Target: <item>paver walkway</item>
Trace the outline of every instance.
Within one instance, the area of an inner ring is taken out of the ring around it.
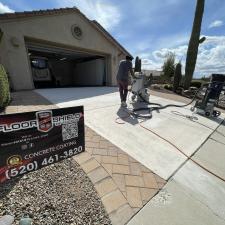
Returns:
[[[166,182],[148,169],[111,143],[99,135],[90,128],[86,127],[86,153],[81,154],[74,157],[76,161],[80,164],[91,180],[100,196],[113,223],[114,224],[124,224],[137,212],[163,187]]]
[[[86,127],[85,134],[86,152],[83,153],[74,157],[74,160],[81,166],[93,183],[110,217],[113,224],[117,225],[124,224],[130,220],[152,197],[158,193],[165,184],[167,182],[158,176],[107,140],[99,135],[90,128]],[[32,91],[25,91],[13,93],[13,100],[10,106],[6,108],[6,113],[12,113],[33,111],[47,109],[57,108],[57,107],[44,98]]]

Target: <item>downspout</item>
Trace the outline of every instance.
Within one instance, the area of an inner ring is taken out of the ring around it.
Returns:
[[[3,32],[0,27],[0,43],[1,43],[3,36],[4,33]]]

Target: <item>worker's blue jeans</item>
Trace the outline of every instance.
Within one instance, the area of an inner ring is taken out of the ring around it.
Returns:
[[[118,80],[118,83],[120,95],[121,102],[126,102],[128,91],[128,81],[124,80]]]

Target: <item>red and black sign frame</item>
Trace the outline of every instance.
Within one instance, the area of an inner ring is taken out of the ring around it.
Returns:
[[[15,177],[37,170],[41,168],[71,157],[84,151],[85,149],[85,138],[84,115],[83,106],[76,106],[78,107],[73,107],[38,111],[32,112],[12,114],[4,115],[0,115],[0,184]]]

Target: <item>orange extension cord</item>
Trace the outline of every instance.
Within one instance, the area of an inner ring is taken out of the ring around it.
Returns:
[[[225,182],[225,178],[222,177],[216,174],[205,167],[193,159],[185,153],[178,147],[174,144],[165,138],[161,136],[152,130],[142,125],[143,121],[144,122],[146,121],[144,120],[140,122],[139,121],[139,125],[144,129],[152,133],[161,139],[165,141],[175,148],[177,150],[182,154],[189,160],[190,160],[197,165],[212,175],[216,177],[224,182]],[[124,110],[128,115],[123,117],[120,117],[116,118],[115,122],[118,124],[125,124],[125,122],[119,122],[120,119],[125,120],[131,116],[131,113],[128,112]],[[204,126],[210,129],[212,129],[206,126]],[[193,119],[192,121],[194,122]]]

